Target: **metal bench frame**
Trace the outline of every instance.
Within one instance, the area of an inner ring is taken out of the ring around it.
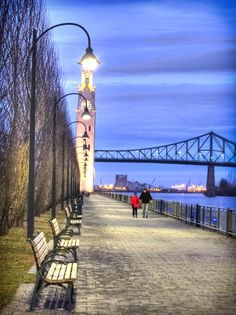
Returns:
[[[77,248],[79,248],[79,239],[77,238],[73,238],[73,236],[74,232],[68,228],[61,230],[60,229],[58,222],[56,218],[54,218],[49,220],[50,225],[52,230],[53,238],[53,247],[54,249],[61,248],[65,248],[71,251],[74,257],[74,260],[77,261]]]
[[[81,219],[82,221],[83,215],[83,205],[81,204],[68,204],[68,207],[71,220],[72,218]]]
[[[29,239],[34,255],[36,266],[37,271],[36,280],[30,304],[30,310],[34,309],[37,299],[41,291],[46,287],[50,285],[56,285],[65,289],[67,294],[67,298],[69,303],[68,309],[71,310],[72,308],[74,289],[74,282],[77,277],[77,263],[66,262],[67,256],[66,254],[70,253],[67,249],[63,248],[59,248],[50,252],[49,251],[47,242],[43,232],[40,232],[33,240]]]
[[[81,232],[81,228],[82,218],[71,217],[71,214],[69,208],[66,206],[64,209],[66,217],[66,227],[69,228],[71,226],[76,226],[78,229],[78,233],[80,236]]]

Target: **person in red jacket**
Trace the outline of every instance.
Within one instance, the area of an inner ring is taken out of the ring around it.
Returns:
[[[139,197],[138,197],[136,192],[135,191],[133,197],[132,195],[130,199],[130,203],[132,206],[133,212],[132,210],[133,216],[134,218],[136,215],[136,219],[138,215],[137,210],[139,207],[140,202]]]

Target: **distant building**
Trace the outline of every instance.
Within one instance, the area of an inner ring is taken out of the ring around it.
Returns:
[[[127,175],[116,175],[116,179],[115,186],[120,187],[126,187],[127,185]]]
[[[144,185],[137,182],[134,182],[128,181],[127,186],[128,190],[131,191],[137,192],[138,191],[142,191],[145,186]]]

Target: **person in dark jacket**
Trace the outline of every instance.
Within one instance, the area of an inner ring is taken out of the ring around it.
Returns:
[[[149,203],[152,201],[151,193],[150,195],[149,191],[145,188],[144,188],[142,193],[141,194],[139,198],[142,203],[143,214],[143,218],[148,218]]]

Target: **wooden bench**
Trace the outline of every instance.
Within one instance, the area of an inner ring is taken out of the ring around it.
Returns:
[[[82,204],[69,204],[68,207],[70,214],[70,218],[76,219],[74,218],[82,220],[83,216],[83,208]]]
[[[77,278],[77,263],[69,262],[65,262],[67,250],[63,249],[60,249],[50,252],[49,251],[47,242],[43,232],[41,232],[33,240],[29,240],[33,251],[37,270],[36,281],[31,300],[30,307],[30,311],[34,308],[38,297],[41,291],[46,287],[50,285],[56,285],[64,288],[67,292],[67,296],[69,304],[69,310],[73,309],[72,308],[72,304],[74,291],[74,282]]]
[[[80,235],[81,233],[80,228],[81,230],[81,226],[82,218],[72,217],[71,216],[69,208],[66,206],[64,209],[66,217],[66,222],[67,220],[66,227],[69,228],[71,226],[76,226],[78,229],[78,234]]]
[[[56,218],[54,218],[49,220],[50,225],[52,229],[53,239],[53,247],[54,249],[59,248],[64,248],[69,249],[73,253],[75,261],[77,261],[77,250],[79,246],[79,239],[73,238],[72,239],[73,233],[73,231],[69,229],[60,230],[60,228],[58,222]]]

